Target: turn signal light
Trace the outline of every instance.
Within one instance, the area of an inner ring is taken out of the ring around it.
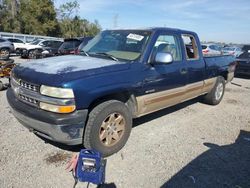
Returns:
[[[75,111],[76,108],[75,105],[65,106],[60,106],[46,103],[40,102],[40,108],[44,110],[53,112],[58,113],[70,113],[74,111]]]

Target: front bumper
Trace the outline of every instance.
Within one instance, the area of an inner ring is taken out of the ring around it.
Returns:
[[[7,99],[10,106],[13,114],[19,122],[30,130],[43,137],[53,141],[69,145],[76,145],[82,143],[83,136],[83,132],[88,113],[88,110],[79,110],[69,114],[58,114],[42,110],[24,103],[17,99],[12,89],[10,87],[7,92]]]

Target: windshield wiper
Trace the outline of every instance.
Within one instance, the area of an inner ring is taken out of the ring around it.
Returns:
[[[84,55],[89,57],[89,55],[86,51],[82,50],[80,52],[81,56],[83,53]]]
[[[112,55],[105,52],[97,52],[99,53],[94,53],[94,55],[103,55],[110,58],[111,59],[115,61],[119,61],[117,58]]]

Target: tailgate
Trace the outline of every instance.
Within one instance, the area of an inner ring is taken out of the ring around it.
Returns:
[[[239,59],[241,60],[237,60],[238,64],[237,67],[248,68],[250,69],[250,59]]]
[[[250,76],[250,59],[238,59],[237,62],[236,73],[249,74]]]

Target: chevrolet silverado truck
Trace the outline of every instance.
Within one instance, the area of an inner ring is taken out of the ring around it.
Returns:
[[[233,56],[203,57],[200,42],[196,33],[177,29],[163,28],[150,28],[135,30],[106,30],[100,33],[83,48],[80,55],[70,55],[31,61],[17,65],[13,70],[11,76],[11,87],[7,92],[7,98],[13,114],[20,123],[38,135],[53,141],[70,145],[83,144],[84,148],[94,149],[101,152],[104,156],[108,156],[118,151],[124,146],[130,135],[133,119],[177,104],[199,96],[203,97],[205,102],[212,105],[218,105],[224,96],[225,84],[233,79],[236,64]]]

